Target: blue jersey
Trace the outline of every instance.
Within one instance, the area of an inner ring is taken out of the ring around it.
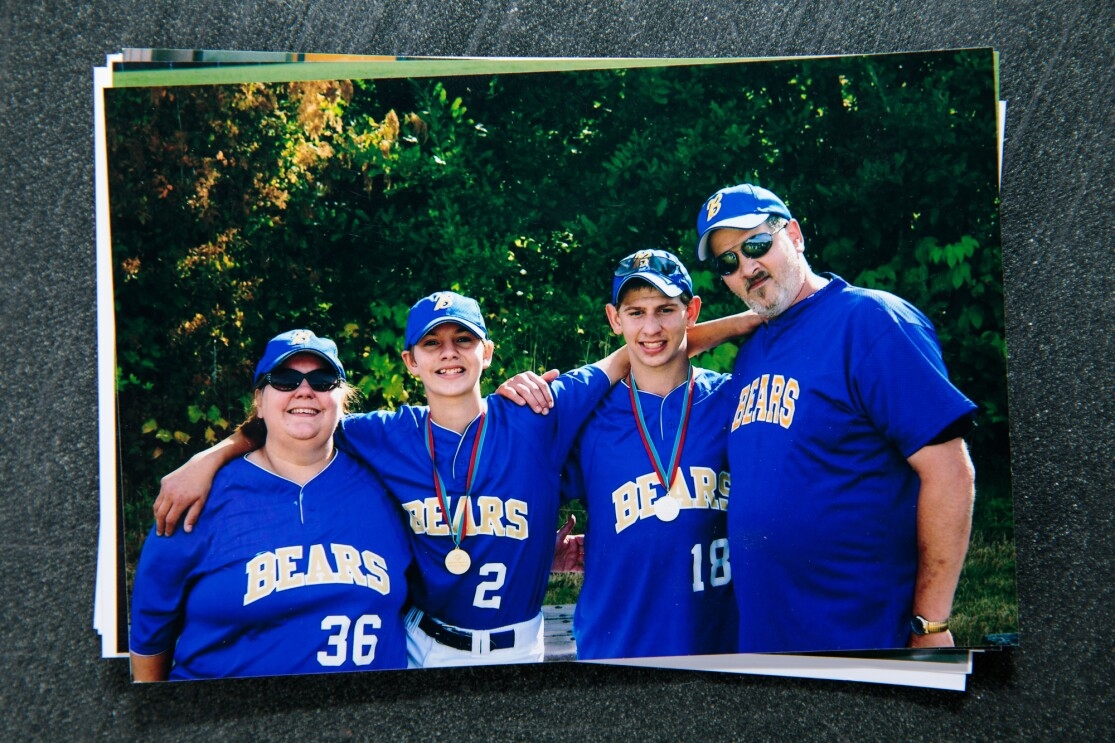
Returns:
[[[462,576],[448,572],[444,558],[454,546],[449,524],[461,521],[470,460],[479,427],[477,420],[462,434],[432,425],[438,470],[446,485],[449,517],[443,512],[435,490],[433,466],[426,445],[428,406],[411,406],[344,418],[338,442],[373,467],[407,512],[417,566],[411,581],[411,596],[416,606],[442,622],[468,629],[487,630],[529,620],[539,613],[553,560],[561,469],[581,425],[610,387],[606,373],[591,365],[562,375],[551,384],[556,407],[545,417],[496,395],[487,397],[486,432],[476,467],[468,510],[468,527],[460,545],[472,562]]]
[[[180,530],[170,537],[148,536],[139,561],[132,598],[130,648],[138,654],[153,655],[174,648],[171,680],[406,668],[404,613],[407,592],[405,572],[413,560],[399,510],[370,471],[340,451],[330,464],[302,487],[241,458],[221,469],[213,484],[205,515],[190,534]]]
[[[729,492],[725,399],[732,389],[727,376],[696,369],[690,417],[672,495],[681,507],[670,521],[657,517],[654,503],[666,495],[642,439],[632,407],[628,383],[617,384],[586,425],[569,463],[566,496],[583,498],[589,511],[585,539],[585,574],[573,621],[579,659],[715,654],[735,652],[737,628],[726,518]],[[668,466],[681,418],[686,384],[664,397],[640,390],[640,404],[651,440],[664,467]]]
[[[887,648],[905,647],[908,637],[918,556],[916,518],[920,480],[906,460],[956,421],[973,414],[975,406],[949,382],[932,322],[910,304],[888,293],[853,287],[832,275],[829,284],[760,327],[740,349],[733,378],[738,394],[733,406],[728,452],[734,487],[729,523],[733,576],[740,612],[740,652],[763,652]]]

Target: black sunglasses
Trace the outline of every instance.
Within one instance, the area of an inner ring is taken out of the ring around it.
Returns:
[[[296,390],[305,378],[313,390],[317,392],[327,392],[337,387],[341,381],[334,371],[323,369],[317,369],[304,373],[288,368],[282,368],[265,375],[257,387],[258,390],[269,384],[278,391],[289,392]]]
[[[711,259],[712,269],[721,276],[729,276],[736,272],[740,264],[740,254],[752,259],[757,259],[767,254],[771,248],[774,240],[773,236],[786,227],[788,223],[784,223],[781,227],[769,233],[761,233],[731,249]]]
[[[618,278],[627,276],[647,269],[667,277],[681,273],[681,269],[677,263],[669,259],[660,256],[637,253],[622,260],[615,269],[614,276]]]

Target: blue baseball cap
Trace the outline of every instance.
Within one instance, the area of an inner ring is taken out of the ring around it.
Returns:
[[[254,385],[258,387],[264,377],[289,358],[300,353],[312,353],[324,359],[342,380],[347,377],[338,356],[337,346],[331,339],[317,337],[311,330],[297,329],[280,334],[269,341],[263,355],[255,370]]]
[[[749,184],[741,184],[719,190],[705,201],[697,217],[697,231],[698,235],[697,260],[704,261],[710,257],[710,252],[707,248],[707,236],[713,230],[719,228],[730,228],[749,230],[761,225],[770,215],[776,215],[789,220],[792,216],[783,202],[773,193],[760,187]]]
[[[451,291],[441,291],[420,300],[412,306],[408,313],[405,336],[405,347],[410,350],[427,333],[438,325],[449,322],[459,324],[483,340],[488,338],[486,327],[479,305],[475,300]]]
[[[663,250],[643,250],[632,254],[621,260],[615,269],[612,287],[612,305],[618,305],[620,295],[625,284],[632,279],[641,279],[651,284],[669,298],[677,297],[683,293],[694,294],[692,280],[685,267],[675,255]]]

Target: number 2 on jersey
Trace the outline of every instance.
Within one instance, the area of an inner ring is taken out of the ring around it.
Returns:
[[[726,538],[714,540],[709,546],[708,554],[709,572],[709,582],[713,588],[725,585],[731,581],[731,568],[729,560],[729,544]],[[691,550],[692,558],[692,591],[700,592],[705,590],[705,583],[703,579],[705,562],[703,545],[699,543],[693,546]]]
[[[503,587],[506,579],[506,566],[502,563],[486,563],[479,570],[479,575],[486,577],[492,576],[490,580],[483,581],[478,584],[475,591],[473,605],[479,608],[499,609],[501,601],[501,597],[496,592]]]

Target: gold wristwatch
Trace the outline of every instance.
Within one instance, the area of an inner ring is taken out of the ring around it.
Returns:
[[[930,621],[920,615],[915,615],[910,622],[912,631],[918,635],[932,634],[945,632],[949,630],[949,617],[941,621]]]

